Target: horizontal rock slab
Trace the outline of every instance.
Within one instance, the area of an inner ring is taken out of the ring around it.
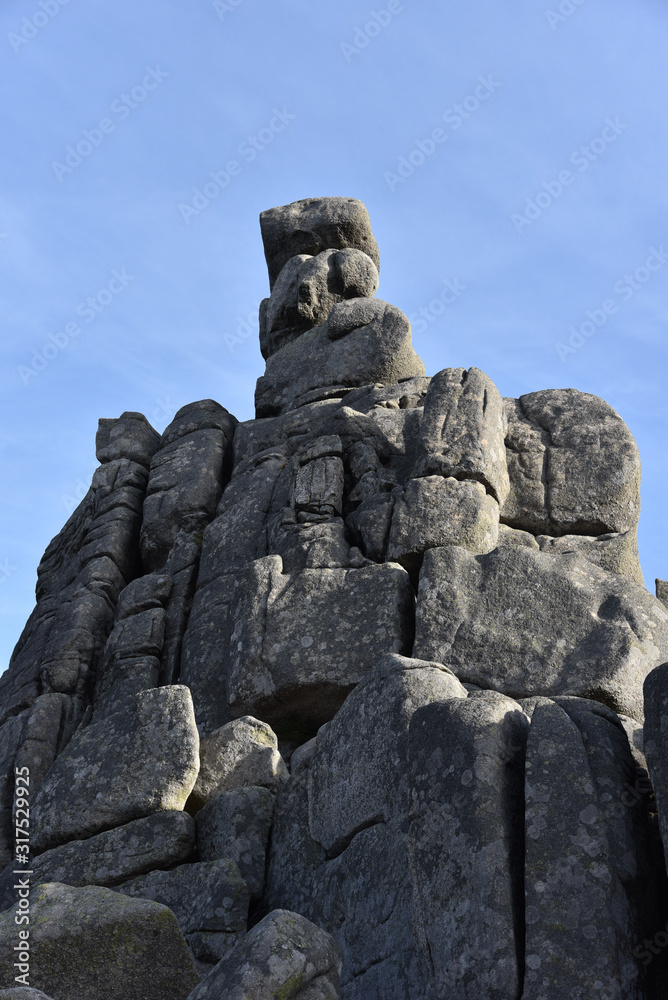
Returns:
[[[289,259],[299,254],[315,255],[330,248],[338,249],[351,248],[361,250],[370,257],[378,269],[380,265],[378,247],[372,232],[368,213],[362,202],[356,199],[340,197],[304,199],[264,211],[260,215],[260,226],[271,288]]]
[[[71,840],[79,840],[156,812],[182,809],[194,785],[199,767],[199,741],[190,693],[183,684],[139,692],[132,710],[116,713],[79,731],[56,761],[33,801],[31,848],[38,853]]]
[[[265,373],[258,381],[255,395],[256,413],[258,417],[274,416],[316,399],[325,399],[348,389],[373,383],[393,383],[401,379],[425,374],[424,365],[412,348],[410,322],[399,309],[381,300],[358,298],[342,302],[334,306],[327,321],[303,334],[268,358]]]
[[[664,607],[644,589],[615,574],[608,573],[573,553],[551,555],[526,547],[505,546],[485,555],[475,555],[455,546],[427,551],[422,568],[417,603],[414,655],[446,664],[460,679],[516,697],[536,695],[576,695],[594,698],[633,718],[642,718],[642,684],[648,672],[668,656],[668,616]]]
[[[96,457],[101,464],[123,458],[132,460],[148,468],[152,457],[160,445],[160,435],[150,424],[142,413],[127,411],[118,418],[100,418],[96,438]]]
[[[194,813],[208,802],[224,792],[251,786],[263,786],[274,792],[279,783],[289,779],[289,772],[278,749],[277,737],[268,725],[250,716],[246,716],[230,722],[202,739],[200,745],[200,769],[196,783],[187,804],[188,810]]]
[[[268,789],[257,786],[252,786],[223,793],[211,801],[198,812],[196,818],[198,851],[203,860],[231,859],[238,867],[242,877],[248,885],[252,898],[257,899],[262,893],[265,880],[266,854],[274,807],[274,797]]]
[[[554,535],[571,534],[595,535],[636,529],[640,510],[640,459],[635,441],[628,427],[611,406],[598,397],[572,389],[550,389],[523,395],[519,400],[505,399],[507,424],[506,449],[511,488],[501,512],[503,519],[512,526],[534,532]]]
[[[222,996],[233,1000],[338,1000],[341,963],[340,951],[333,937],[300,915],[283,910],[275,910],[262,919],[232,950],[228,955],[191,994],[189,1000],[217,1000]]]
[[[251,715],[269,722],[282,740],[289,738],[284,729],[295,721],[318,726],[332,717],[354,685],[359,682],[384,652],[408,653],[412,637],[414,595],[407,572],[397,564],[369,565],[356,569],[310,569],[283,575],[281,558],[271,555],[215,580],[197,591],[184,642],[181,680],[192,689],[198,722],[206,734],[236,716]]]
[[[31,883],[58,882],[75,887],[90,885],[112,887],[157,869],[170,868],[187,860],[194,854],[196,843],[195,821],[186,812],[171,810],[136,820],[84,840],[77,840],[45,852],[31,861]],[[17,866],[12,862],[0,877],[0,909],[6,909],[14,903],[16,896],[13,886],[16,881],[13,870]]]
[[[51,1000],[44,993],[39,990],[33,989],[29,987],[17,987],[0,991],[0,1000]]]
[[[48,991],[56,998],[84,997],[88,1000],[126,1000],[130,994],[146,1000],[184,1000],[200,980],[174,916],[166,907],[148,900],[128,899],[106,888],[92,887],[78,889],[56,883],[48,883],[37,888],[31,895],[30,952],[26,970],[34,987]],[[17,936],[14,913],[0,914],[0,988],[14,984]]]

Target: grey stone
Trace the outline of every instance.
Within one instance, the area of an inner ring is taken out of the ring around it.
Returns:
[[[374,263],[365,253],[354,249],[326,250],[316,256],[300,255],[291,258],[282,269],[264,309],[260,313],[260,345],[262,354],[265,359],[306,331],[325,321],[334,305],[347,299],[361,297],[374,297],[378,284],[378,272]]]
[[[408,734],[411,717],[417,708],[431,702],[466,697],[466,691],[454,675],[441,665],[390,654],[381,660],[350,694],[333,720],[319,731],[314,754],[309,764],[309,828],[311,835],[331,856],[340,853],[360,830],[403,814],[408,808],[405,778],[408,764]]]
[[[437,475],[478,481],[502,505],[510,490],[504,442],[506,423],[503,401],[494,383],[481,370],[456,368],[441,371],[431,379],[424,404],[424,417],[421,426],[413,477]]]
[[[661,835],[668,866],[668,663],[663,663],[651,672],[645,680],[644,689],[644,751],[655,796]]]
[[[74,839],[81,839],[141,817],[165,810],[182,808],[195,783],[199,766],[199,743],[190,692],[181,685],[144,691],[137,695],[133,711],[120,712],[80,730],[56,761],[35,797],[32,807],[32,847],[37,853]]]
[[[120,459],[129,459],[148,468],[152,457],[160,445],[160,436],[150,424],[143,414],[129,411],[123,413],[120,418],[115,419],[103,418],[99,420],[96,438],[96,457],[101,464]]]
[[[39,990],[33,989],[29,987],[16,987],[0,991],[0,1000],[51,1000],[44,993]]]
[[[206,939],[200,941],[200,935],[219,934],[234,936],[228,947],[236,941],[239,934],[246,931],[250,896],[247,884],[242,878],[236,864],[228,858],[214,861],[183,865],[170,871],[156,871],[120,885],[116,891],[132,898],[150,899],[169,907],[176,917],[182,933],[194,948],[195,957],[206,961],[211,952],[211,943],[206,947]],[[220,945],[226,950],[223,942],[216,938],[213,943]]]
[[[640,587],[615,574],[609,573],[571,553],[555,556],[526,547],[504,546],[487,555],[474,555],[462,548],[452,546],[427,551],[421,571],[416,616],[415,656],[440,662],[450,667],[460,679],[485,687],[492,687],[514,697],[566,694],[593,697],[632,717],[642,718],[641,690],[645,675],[668,655],[668,615],[660,603]]]
[[[617,413],[599,397],[572,389],[553,389],[523,395],[519,400],[506,400],[507,432],[506,445],[511,491],[501,510],[502,518],[512,526],[540,533],[559,535],[571,533],[593,535],[636,529],[639,512],[640,459],[633,436]]]
[[[486,493],[484,485],[475,481],[459,481],[452,477],[444,478],[436,475],[410,480],[403,491],[398,490],[395,500],[386,553],[387,560],[398,562],[408,569],[419,569],[424,552],[428,549],[448,545],[459,545],[475,553],[485,554],[496,548],[498,542],[499,510],[497,501]]]
[[[338,1000],[341,963],[340,951],[334,939],[327,933],[298,914],[283,910],[275,910],[263,918],[192,993],[189,1000],[216,1000],[223,996],[231,1000]]]
[[[255,396],[257,417],[275,416],[306,402],[344,394],[347,389],[375,382],[393,383],[402,378],[424,375],[424,366],[412,348],[410,323],[400,310],[380,300],[360,298],[346,300],[334,306],[327,321],[301,335],[298,340],[288,343],[268,359],[265,373],[258,381]]]
[[[234,717],[249,714],[269,722],[281,738],[285,738],[282,726],[298,719],[317,726],[331,718],[353,686],[367,673],[383,652],[409,652],[414,593],[406,571],[394,564],[364,566],[358,569],[307,569],[297,573],[283,574],[280,557],[268,555],[197,590],[185,640],[181,679],[191,687],[201,731],[206,734]]]
[[[36,792],[57,756],[67,744],[74,731],[72,699],[67,695],[55,692],[39,696],[34,702],[29,713],[21,745],[14,763],[15,768],[21,769],[27,767],[30,778],[30,789],[32,796]]]
[[[208,802],[224,792],[251,786],[263,786],[274,792],[278,785],[289,777],[289,773],[278,749],[277,737],[268,725],[250,716],[246,716],[233,721],[204,737],[200,744],[200,769],[197,780],[186,807],[193,814]]]
[[[367,211],[363,204],[356,199],[339,197],[305,199],[264,211],[260,215],[260,225],[271,288],[288,259],[300,254],[318,255],[322,250],[351,248],[360,250],[369,255],[378,270],[380,263],[377,244],[373,236]]]
[[[172,587],[172,581],[171,576],[157,573],[143,575],[127,585],[119,596],[116,612],[116,623],[150,609],[164,608],[169,597]]]
[[[13,808],[15,785],[15,762],[23,741],[25,729],[30,714],[27,710],[16,716],[8,718],[0,728],[0,864],[4,869],[14,854],[14,839]]]
[[[603,569],[624,577],[644,588],[644,579],[639,560],[637,536],[635,529],[620,533],[608,533],[597,536],[567,535],[556,537],[545,535],[539,535],[536,540],[541,551],[552,553],[563,553],[574,552]]]
[[[59,882],[75,887],[90,885],[112,887],[156,869],[169,868],[187,861],[194,854],[196,845],[196,832],[194,820],[186,813],[176,810],[169,810],[125,824],[83,840],[76,840],[47,851],[31,860],[31,883]],[[12,862],[0,877],[0,910],[15,903],[14,883],[16,878],[12,869],[17,866]]]
[[[415,884],[417,920],[422,945],[431,957],[434,995],[460,1000],[476,1000],[480,997],[509,998],[518,996],[523,971],[518,967],[522,927],[522,764],[528,721],[517,703],[495,692],[421,707],[411,719],[410,748],[413,795],[410,832],[412,870]]]
[[[611,853],[610,835],[603,818],[599,797],[604,788],[594,780],[578,729],[559,705],[539,704],[533,713],[527,746],[526,775],[526,970],[524,996],[530,1000],[572,995],[595,996],[598,990],[612,996],[638,996],[639,974],[631,953],[634,935],[622,884]]]
[[[656,596],[664,606],[668,607],[668,582],[658,578],[656,578],[655,583]]]
[[[272,820],[274,797],[268,789],[257,786],[250,786],[223,793],[212,800],[197,813],[195,820],[197,828],[197,840],[200,857],[205,861],[230,859],[238,865],[241,876],[248,885],[253,900],[260,897],[264,887],[267,844]]]
[[[34,988],[48,990],[55,998],[84,997],[88,1000],[127,1000],[128,995],[141,996],[143,1000],[185,1000],[199,979],[174,915],[165,907],[151,901],[125,898],[107,888],[91,887],[78,889],[56,883],[48,883],[36,889],[31,896],[29,976]],[[14,913],[0,914],[0,987],[14,984],[17,934]]]

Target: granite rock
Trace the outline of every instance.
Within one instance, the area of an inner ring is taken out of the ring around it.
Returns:
[[[196,814],[197,840],[200,857],[205,861],[228,859],[238,865],[241,876],[248,885],[252,898],[257,900],[261,896],[265,880],[266,854],[274,806],[274,797],[268,789],[257,786],[250,786],[219,794]]]

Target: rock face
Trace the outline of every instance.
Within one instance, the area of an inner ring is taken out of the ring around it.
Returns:
[[[622,419],[602,400],[574,389],[549,389],[506,400],[482,370],[446,367],[429,378],[412,345],[410,323],[399,308],[377,299],[379,255],[364,205],[351,198],[313,198],[265,211],[260,218],[271,292],[259,309],[259,339],[266,367],[256,386],[256,418],[239,423],[218,401],[202,400],[183,407],[161,435],[137,412],[101,421],[96,444],[100,463],[87,496],[48,548],[38,570],[37,603],[0,685],[0,988],[17,1000],[39,991],[55,1000],[109,997],[275,1000],[662,1000],[667,997],[668,693],[668,585],[657,580],[657,597],[645,591],[637,544],[640,468],[636,444]],[[30,980],[15,980],[11,961],[30,898]]]

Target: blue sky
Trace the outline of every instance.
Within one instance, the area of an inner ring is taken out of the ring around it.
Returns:
[[[257,216],[261,210],[308,196],[347,195],[365,201],[381,251],[380,295],[414,319],[414,342],[430,374],[444,367],[476,365],[491,376],[505,396],[569,385],[601,396],[613,405],[635,433],[643,460],[641,559],[647,583],[668,574],[665,516],[667,431],[668,147],[665,110],[665,55],[668,50],[668,9],[660,0],[531,0],[467,2],[263,0],[115,1],[5,0],[0,11],[1,86],[0,289],[5,329],[0,370],[3,415],[0,439],[4,487],[0,495],[0,668],[5,664],[33,605],[37,561],[91,481],[97,419],[139,409],[161,431],[179,406],[212,396],[242,420],[253,416],[253,385],[263,369],[256,332],[255,308],[268,289]]]

